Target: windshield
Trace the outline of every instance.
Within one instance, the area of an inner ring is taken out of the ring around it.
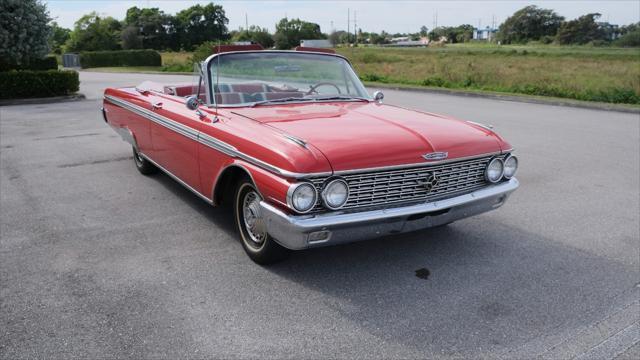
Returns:
[[[242,52],[244,53],[223,54],[211,60],[209,67],[210,83],[215,95],[213,101],[221,105],[245,106],[272,103],[332,100],[347,101],[369,99],[364,87],[346,60],[340,57],[327,55],[289,52]]]

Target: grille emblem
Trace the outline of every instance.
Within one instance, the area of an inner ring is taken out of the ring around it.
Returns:
[[[431,152],[433,153],[429,153],[422,155],[423,158],[427,160],[439,160],[446,159],[448,156],[448,152]]]
[[[422,186],[428,191],[426,192],[431,192],[439,183],[439,178],[433,173],[431,173],[427,178],[425,181],[418,181],[418,185]]]

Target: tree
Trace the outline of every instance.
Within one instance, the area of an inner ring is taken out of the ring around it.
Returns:
[[[630,47],[640,47],[640,22],[624,26],[620,28],[621,37],[614,41],[615,46]]]
[[[428,35],[428,29],[425,25],[421,26],[420,31],[420,36],[425,37]]]
[[[142,38],[139,33],[139,29],[134,26],[128,26],[121,32],[122,48],[125,49],[139,49],[143,48],[143,43]]]
[[[62,48],[65,43],[69,38],[71,31],[70,29],[60,27],[54,20],[50,25],[51,27],[51,33],[48,41],[51,51],[57,54],[62,54]]]
[[[525,43],[529,41],[536,41],[545,36],[555,36],[564,18],[553,11],[549,9],[544,9],[531,5],[517,11],[500,25],[497,37],[502,43]]]
[[[447,39],[447,42],[456,43],[461,43],[469,41],[473,36],[474,27],[468,24],[464,24],[456,27],[438,27],[432,30],[429,34],[429,36],[432,40],[437,41],[443,37]]]
[[[126,15],[124,22],[126,26],[134,27],[138,29],[138,33],[141,38],[141,48],[162,50],[170,47],[169,36],[167,30],[169,30],[172,23],[172,17],[157,8],[145,8],[141,9],[135,6],[128,9]]]
[[[323,39],[324,37],[318,24],[303,21],[299,19],[294,19],[282,18],[276,26],[276,31],[274,35],[275,46],[279,49],[290,49],[300,45],[300,40],[304,40]]]
[[[597,13],[591,13],[582,16],[577,19],[562,23],[556,38],[558,43],[563,44],[584,44],[598,40],[606,40],[606,32],[595,22],[601,15]]]
[[[267,28],[260,28],[262,27],[252,25],[246,30],[242,29],[232,36],[232,41],[249,41],[260,44],[265,48],[269,48],[273,47],[274,43],[273,36],[269,32]]]
[[[222,6],[211,3],[204,6],[195,5],[187,9],[178,12],[173,20],[174,34],[183,49],[191,50],[196,46],[206,41],[224,40],[228,39],[228,28],[227,30],[228,19]]]
[[[37,0],[2,0],[0,3],[0,63],[15,65],[23,65],[27,64],[32,60],[43,58],[49,52],[49,46],[48,41],[51,30],[50,26],[47,25],[50,19],[45,5]]]
[[[87,51],[110,50],[116,50],[120,48],[120,37],[121,23],[111,17],[100,17],[95,11],[83,16],[75,23],[74,30],[70,33],[70,37],[65,46],[67,51]]]
[[[335,46],[342,43],[346,43],[348,38],[348,34],[343,30],[339,30],[337,31],[333,31],[330,35],[329,33],[328,39],[331,43],[334,47]]]

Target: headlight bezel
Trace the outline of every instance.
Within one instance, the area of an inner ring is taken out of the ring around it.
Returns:
[[[343,207],[348,201],[350,194],[350,190],[347,182],[342,178],[332,178],[327,180],[325,184],[321,193],[322,202],[325,207],[331,210],[337,210]],[[336,183],[342,183],[346,190],[346,195],[344,201],[338,206],[334,206],[330,204],[327,199],[326,193],[330,186]]]
[[[502,158],[498,157],[494,157],[494,158],[490,160],[485,169],[485,170],[484,174],[485,180],[493,184],[500,182],[502,180],[504,173],[504,161]],[[489,176],[489,167],[490,169],[492,163],[497,161],[501,163],[501,169],[500,175],[496,178],[498,179],[492,180]]]
[[[502,175],[504,179],[511,179],[516,173],[518,169],[519,164],[519,160],[516,156],[509,154],[503,161],[503,175]],[[507,162],[512,159],[515,160],[515,168],[512,174],[508,176],[506,170],[507,166]]]
[[[289,208],[296,212],[300,214],[304,214],[310,212],[314,208],[317,203],[318,199],[318,192],[315,186],[311,182],[304,181],[291,184],[287,192],[287,204]],[[294,204],[294,197],[297,190],[302,186],[309,187],[313,190],[314,197],[310,207],[305,210],[301,210],[297,208]]]

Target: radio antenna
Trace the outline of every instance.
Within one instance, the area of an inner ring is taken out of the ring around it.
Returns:
[[[216,117],[216,122],[218,119],[218,100],[216,97],[216,92],[219,91],[219,83],[220,61],[220,57],[221,49],[220,36],[218,39],[218,43],[216,59],[217,64],[216,73],[216,83],[214,89],[214,97]],[[220,93],[220,100],[222,100],[222,96]]]

